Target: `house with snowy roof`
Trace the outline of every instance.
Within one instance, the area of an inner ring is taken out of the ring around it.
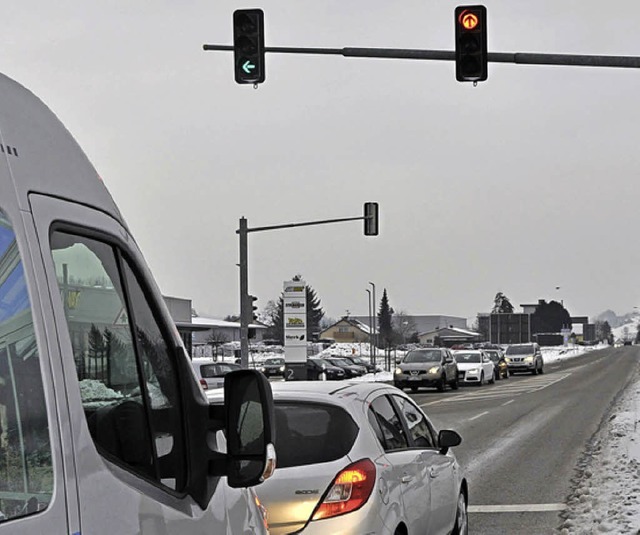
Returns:
[[[332,339],[339,343],[350,343],[369,342],[370,338],[370,330],[368,325],[356,319],[345,316],[338,321],[321,332],[319,337],[322,339]]]

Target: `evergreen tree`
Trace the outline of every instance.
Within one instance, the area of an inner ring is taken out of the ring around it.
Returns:
[[[380,306],[378,314],[379,338],[378,343],[382,342],[384,347],[390,347],[392,344],[394,339],[393,320],[393,309],[389,306],[389,302],[386,289],[385,287],[380,303]]]
[[[321,306],[321,301],[312,287],[307,284],[305,292],[306,300],[306,338],[309,342],[314,339],[321,329],[321,323],[324,316],[324,312]],[[280,344],[284,345],[284,304],[283,293],[278,300],[277,306],[273,301],[268,302],[270,322],[264,337],[270,339],[277,340]],[[298,282],[302,280],[301,275],[297,275],[291,279]],[[274,306],[269,306],[270,302]]]
[[[278,300],[277,304],[271,300],[269,303],[274,303],[274,307],[271,314],[271,322],[269,323],[264,335],[266,339],[275,340],[281,345],[284,345],[284,302],[282,294]]]
[[[494,299],[494,305],[491,313],[514,313],[514,308],[509,299],[502,292],[498,292]]]

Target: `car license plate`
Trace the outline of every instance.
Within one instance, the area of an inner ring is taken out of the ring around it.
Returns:
[[[421,379],[419,376],[410,376],[408,379],[411,381],[417,381]]]

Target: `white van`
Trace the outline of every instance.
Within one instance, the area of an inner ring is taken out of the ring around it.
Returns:
[[[23,87],[0,74],[0,534],[163,534],[266,533],[264,513],[250,487],[267,478],[273,466],[273,401],[267,380],[258,371],[242,370],[226,375],[224,408],[211,409],[197,381],[178,334],[142,256],[104,184],[73,138],[46,106]],[[225,431],[228,453],[216,452],[217,432]]]

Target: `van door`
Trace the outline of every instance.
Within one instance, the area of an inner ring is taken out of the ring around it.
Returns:
[[[227,533],[224,491],[215,492],[210,506],[204,512],[183,490],[191,470],[203,470],[207,467],[187,467],[186,460],[187,434],[181,416],[181,400],[175,363],[181,347],[177,330],[158,301],[160,295],[131,236],[121,224],[106,214],[82,205],[31,193],[30,199],[49,290],[52,298],[54,320],[67,383],[66,387],[75,453],[82,530],[91,533],[105,531],[121,534],[146,533],[152,534],[202,532]],[[260,531],[261,520],[255,527],[248,521],[228,532]]]
[[[0,161],[0,534],[29,535],[36,533],[76,533],[80,530],[73,475],[64,456],[68,453],[60,434],[67,424],[66,416],[56,411],[56,392],[54,388],[55,362],[47,340],[47,314],[49,303],[38,282],[42,266],[35,262],[27,244],[33,236],[33,229],[27,216],[23,219],[15,204],[10,202],[14,195],[4,160]]]

